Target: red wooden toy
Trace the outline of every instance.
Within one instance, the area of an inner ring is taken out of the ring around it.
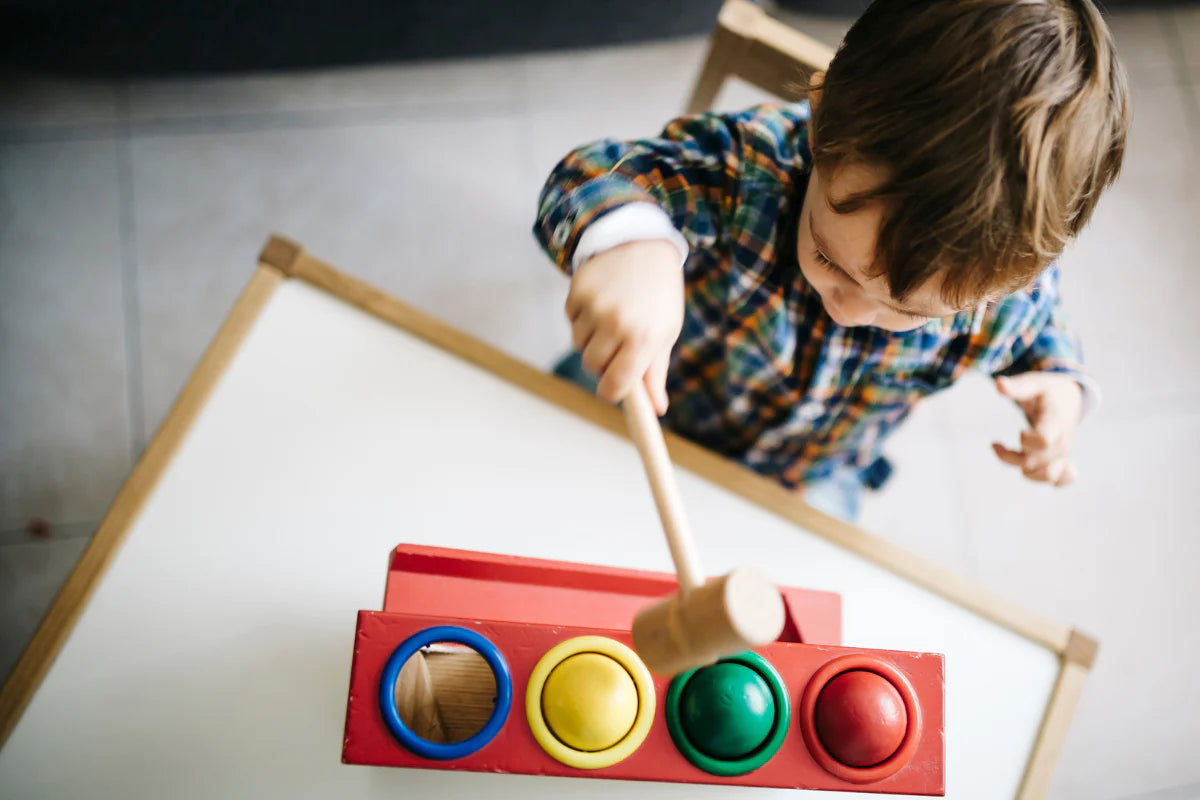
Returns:
[[[416,546],[399,546],[392,555],[383,612],[359,612],[343,751],[345,763],[458,770],[927,795],[944,794],[943,659],[938,655],[840,647],[840,598],[834,593],[782,588],[789,619],[780,641],[670,679],[650,674],[631,648],[630,625],[636,611],[678,590],[672,575]],[[472,723],[465,726],[445,712],[451,703],[476,709]]]

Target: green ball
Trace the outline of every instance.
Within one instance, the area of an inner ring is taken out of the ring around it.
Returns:
[[[764,743],[771,731],[775,715],[775,703],[767,683],[756,671],[740,663],[723,662],[697,670],[684,687],[679,706],[680,721],[688,739],[696,749],[714,759],[733,760],[745,758]]]

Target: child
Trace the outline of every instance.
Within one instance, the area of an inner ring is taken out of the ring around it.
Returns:
[[[556,167],[542,192],[535,234],[553,260],[572,276],[566,308],[578,354],[556,371],[598,375],[597,393],[614,403],[642,385],[671,429],[806,494],[808,503],[853,521],[864,485],[877,489],[890,471],[880,445],[919,400],[977,369],[996,377],[997,390],[1020,405],[1029,423],[1017,450],[994,444],[996,455],[1031,479],[1063,487],[1076,477],[1069,450],[1078,422],[1098,394],[1062,321],[1054,259],[1087,222],[1101,193],[1120,171],[1128,122],[1125,80],[1108,31],[1091,0],[876,0],[852,27],[826,73],[813,75],[808,104],[762,106],[737,114],[704,114],[672,121],[657,140],[603,141],[575,150]]]

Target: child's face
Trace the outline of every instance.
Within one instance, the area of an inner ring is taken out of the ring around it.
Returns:
[[[878,185],[885,178],[881,171],[864,165],[848,164],[826,177],[816,167],[812,171],[804,201],[797,239],[799,265],[804,276],[821,297],[827,313],[840,325],[849,327],[872,326],[897,332],[915,329],[933,318],[953,315],[956,311],[940,298],[941,279],[936,278],[923,285],[902,303],[892,297],[885,278],[872,269],[883,209],[880,203],[870,203],[853,213],[839,214],[831,208],[829,202]]]

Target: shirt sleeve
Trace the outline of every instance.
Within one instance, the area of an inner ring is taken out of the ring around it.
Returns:
[[[680,267],[684,264],[690,253],[688,242],[675,227],[670,217],[656,203],[638,202],[621,206],[593,222],[581,233],[571,260],[572,269],[577,270],[588,258],[599,253],[630,242],[662,239],[670,241],[680,253]]]
[[[669,124],[659,138],[630,141],[604,140],[574,150],[555,167],[541,192],[534,234],[545,251],[560,268],[570,274],[580,259],[573,258],[581,237],[589,226],[614,210],[633,204],[651,203],[662,211],[683,240],[676,239],[663,231],[665,238],[692,248],[709,247],[719,240],[732,212],[740,176],[743,115],[704,114],[680,118]],[[622,234],[616,238],[632,241],[646,236]]]
[[[1101,400],[1100,385],[1084,370],[1082,347],[1076,335],[1069,329],[1066,316],[1062,308],[1057,265],[1053,265],[1039,277],[1034,289],[1036,304],[1045,308],[1045,313],[1038,315],[1040,321],[1024,336],[1018,337],[1014,345],[1014,359],[1008,367],[1000,371],[997,375],[1010,376],[1034,371],[1063,373],[1075,379],[1081,387],[1083,394],[1083,414],[1087,414],[1098,406]]]

